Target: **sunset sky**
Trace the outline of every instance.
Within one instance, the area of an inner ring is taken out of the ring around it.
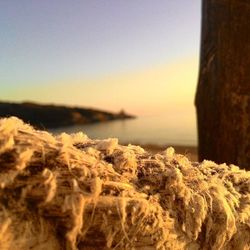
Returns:
[[[129,112],[141,115],[148,115],[162,113],[169,109],[193,108],[194,93],[196,88],[199,56],[201,1],[197,0],[188,1],[184,0],[71,0],[11,0],[0,2],[0,100],[9,101],[33,101],[47,103],[57,103],[100,108],[105,110],[118,111],[123,108]]]

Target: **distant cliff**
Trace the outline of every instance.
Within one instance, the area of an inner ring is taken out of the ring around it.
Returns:
[[[112,120],[125,119],[135,118],[135,116],[129,115],[122,111],[119,113],[114,113],[93,109],[77,107],[73,107],[52,105],[43,105],[29,102],[19,103],[0,102],[0,117],[5,117],[14,116],[18,117],[36,127],[44,129],[47,128],[52,128],[82,124],[108,121]]]

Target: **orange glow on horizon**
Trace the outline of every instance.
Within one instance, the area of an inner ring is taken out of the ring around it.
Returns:
[[[152,68],[143,70],[100,77],[93,79],[76,79],[60,80],[43,84],[33,85],[26,89],[16,89],[11,93],[11,99],[14,101],[28,100],[45,103],[56,103],[70,105],[99,108],[105,110],[118,111],[122,108],[128,112],[139,115],[153,115],[163,113],[170,110],[175,111],[179,109],[186,108],[192,109],[193,105],[197,81],[198,69],[198,55],[192,57],[183,59],[170,64],[156,66]]]

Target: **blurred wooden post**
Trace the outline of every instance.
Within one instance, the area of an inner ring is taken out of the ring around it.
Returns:
[[[197,119],[199,143],[199,160],[208,159],[212,160],[218,163],[233,163],[250,170],[250,0],[203,0],[202,11],[202,28],[201,43],[200,66],[199,78],[196,96]]]

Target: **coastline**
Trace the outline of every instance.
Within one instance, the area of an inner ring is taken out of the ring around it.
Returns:
[[[44,130],[44,129],[61,128],[69,126],[91,124],[95,123],[99,123],[116,120],[134,119],[136,116],[128,114],[123,110],[117,113],[107,111],[98,109],[76,106],[72,106],[49,104],[41,104],[33,102],[24,102],[20,103],[16,102],[4,102],[0,100],[0,118],[15,116],[27,123],[28,123],[37,128]]]

